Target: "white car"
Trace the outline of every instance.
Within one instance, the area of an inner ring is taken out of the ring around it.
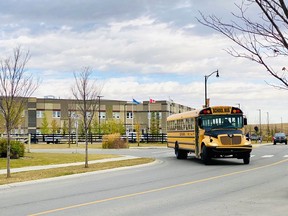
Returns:
[[[56,144],[60,143],[60,142],[62,138],[62,136],[60,135],[47,135],[44,137],[44,141],[48,144],[52,143],[56,143]]]

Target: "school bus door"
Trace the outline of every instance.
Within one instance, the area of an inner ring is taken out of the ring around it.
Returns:
[[[195,121],[195,154],[197,158],[200,154],[199,151],[200,150],[199,137],[199,129],[198,122],[198,118],[196,118]]]

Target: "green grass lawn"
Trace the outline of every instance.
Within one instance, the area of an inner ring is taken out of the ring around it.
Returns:
[[[62,176],[82,173],[117,168],[122,167],[133,166],[141,164],[149,163],[154,161],[154,159],[150,158],[138,158],[136,159],[131,159],[127,160],[110,162],[95,164],[90,164],[88,168],[84,168],[84,164],[79,166],[73,166],[62,168],[56,168],[43,170],[33,171],[22,172],[16,173],[12,173],[10,178],[7,178],[5,174],[0,175],[0,185],[8,184],[17,182],[21,182],[34,180]]]
[[[96,164],[89,164],[88,168],[84,168],[85,154],[69,153],[70,154],[64,153],[25,153],[25,156],[19,159],[11,159],[11,168],[17,168],[31,166],[35,166],[57,164],[70,163],[79,162],[83,162],[83,165],[65,167],[32,171],[28,171],[16,173],[11,173],[11,177],[7,178],[6,174],[0,174],[0,185],[12,183],[55,177],[95,171],[115,168],[128,166],[132,166],[147,163],[154,161],[154,159],[150,158],[139,158],[120,161],[115,161]],[[95,160],[99,160],[103,159],[120,157],[122,157],[118,155],[106,154],[88,154],[88,161]],[[7,161],[6,158],[0,158],[0,169],[7,169],[6,165]],[[51,145],[43,144],[48,147],[52,146],[56,146],[60,147],[60,145]],[[41,146],[37,145],[38,148],[43,148],[42,144]]]
[[[11,159],[11,168],[17,168],[29,166],[49,165],[53,164],[72,163],[77,162],[81,162],[85,160],[85,155],[83,154],[72,153],[68,154],[56,153],[25,153],[24,157],[23,157],[19,159]],[[108,158],[112,158],[119,157],[118,155],[96,154],[89,154],[88,156],[88,160],[98,160]],[[0,158],[0,169],[6,169],[6,158]]]

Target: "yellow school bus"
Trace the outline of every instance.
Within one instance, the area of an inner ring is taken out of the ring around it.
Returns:
[[[252,145],[248,138],[245,137],[244,132],[244,125],[247,125],[247,120],[243,114],[242,110],[236,107],[228,106],[214,106],[198,110],[194,110],[182,113],[170,115],[167,119],[167,147],[174,148],[177,159],[186,159],[189,153],[195,153],[196,157],[200,159],[206,164],[210,164],[212,158],[234,158],[243,159],[244,164],[250,164],[250,154],[252,150]]]

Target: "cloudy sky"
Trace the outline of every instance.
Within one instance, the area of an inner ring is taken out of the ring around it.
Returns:
[[[26,70],[41,79],[41,85],[33,95],[37,97],[52,95],[62,98],[72,98],[71,91],[71,86],[74,82],[73,73],[80,71],[85,67],[91,67],[99,84],[104,86],[101,94],[107,99],[128,100],[134,98],[139,101],[152,99],[157,100],[168,100],[169,98],[178,103],[200,109],[204,103],[204,76],[208,75],[218,69],[221,77],[217,78],[213,74],[208,80],[208,96],[211,100],[211,105],[226,105],[241,106],[248,118],[249,123],[259,123],[259,109],[261,109],[262,123],[267,123],[267,112],[272,123],[288,122],[288,92],[275,89],[266,83],[278,83],[261,66],[243,59],[233,58],[225,50],[233,44],[223,36],[198,23],[195,17],[200,17],[199,10],[207,15],[214,14],[228,20],[232,17],[230,12],[236,10],[234,3],[240,1],[214,0],[103,0],[43,0],[39,1],[27,0],[0,0],[0,57],[6,57],[11,55],[13,48],[19,45],[24,49],[30,51],[31,57]]]

